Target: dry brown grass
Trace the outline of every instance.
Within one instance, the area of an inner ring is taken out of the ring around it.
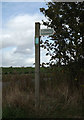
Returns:
[[[75,92],[71,95],[73,96],[69,96],[68,90],[68,86],[67,82],[61,83],[57,85],[54,81],[54,85],[52,83],[51,81],[49,82],[44,84],[44,86],[40,86],[40,103],[39,114],[38,112],[39,117],[47,117],[51,116],[52,117],[57,115],[55,114],[59,114],[59,118],[62,113],[62,111],[66,111],[70,108],[76,108],[80,107],[81,96],[80,95],[79,91],[73,91]],[[34,85],[34,81],[33,83],[30,76],[30,78],[26,75],[18,75],[14,76],[8,76],[9,77],[13,79],[7,87],[3,87],[3,107],[7,106],[5,105],[12,106],[13,106],[17,108],[22,108],[27,109],[32,113],[31,111],[33,111],[33,115],[35,111],[35,96]],[[5,75],[5,79],[7,79],[7,76],[6,77]],[[17,81],[18,81],[19,82],[14,82]],[[52,87],[54,86],[55,86],[56,87]],[[67,114],[69,115],[68,112]],[[16,79],[17,77],[17,80]]]

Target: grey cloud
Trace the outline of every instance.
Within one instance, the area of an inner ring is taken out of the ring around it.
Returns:
[[[34,40],[34,36],[35,32],[34,28],[35,26],[35,22],[41,22],[42,18],[43,19],[45,18],[41,15],[35,14],[37,15],[30,16],[32,15],[20,15],[16,16],[10,20],[9,21],[6,25],[6,29],[3,28],[2,41],[2,50],[4,47],[4,50],[2,56],[2,65],[5,66],[32,66],[35,61],[35,55]],[[9,48],[6,52],[6,50],[5,48],[8,48],[11,47],[11,51]],[[43,57],[43,61],[47,60],[45,59],[47,58]]]

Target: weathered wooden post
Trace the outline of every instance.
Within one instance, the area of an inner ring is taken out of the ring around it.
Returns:
[[[41,29],[40,31],[40,24],[41,23],[37,22],[35,24],[35,106],[37,111],[38,111],[40,103],[39,97],[40,99],[39,90],[40,86],[39,88],[40,82],[40,36],[53,35],[54,31],[53,29]]]
[[[40,24],[41,23],[37,22],[35,24],[35,106],[38,111],[39,105],[39,89],[40,75]]]

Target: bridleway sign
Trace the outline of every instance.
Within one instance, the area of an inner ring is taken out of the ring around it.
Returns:
[[[54,30],[52,29],[41,29],[40,32],[40,36],[54,35],[52,34],[54,34]]]

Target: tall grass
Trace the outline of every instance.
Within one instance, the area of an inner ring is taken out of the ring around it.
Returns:
[[[21,75],[16,73],[16,74],[13,75],[13,74],[4,75],[3,77],[3,81],[10,81],[10,83],[6,86],[3,85],[3,117],[13,118],[18,117],[39,117],[46,117],[51,118],[49,117],[66,118],[79,118],[83,117],[82,104],[82,102],[81,91],[75,89],[72,95],[69,95],[68,83],[68,79],[70,79],[70,76],[62,71],[60,72],[53,72],[53,74],[45,74],[44,76],[43,72],[40,76],[40,105],[38,114],[36,114],[35,109],[35,92],[34,85],[35,85],[33,80],[32,75],[22,74]],[[44,77],[50,79],[45,80]],[[12,111],[10,112],[7,111]]]

